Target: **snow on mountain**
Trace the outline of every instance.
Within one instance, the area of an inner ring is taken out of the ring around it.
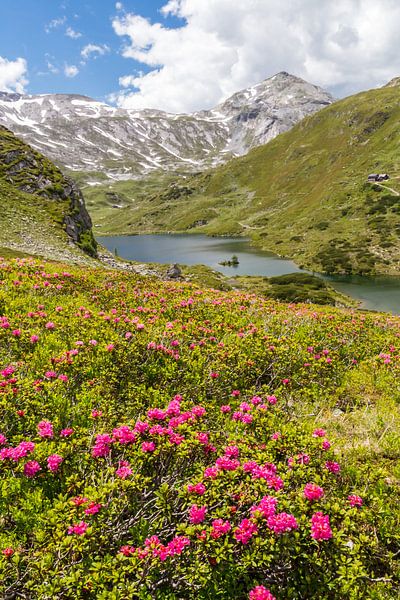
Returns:
[[[170,170],[183,169],[189,171],[197,170],[226,161],[234,156],[246,154],[251,148],[265,143],[290,128],[304,117],[319,110],[333,101],[332,96],[323,90],[285,72],[281,72],[257,85],[238,92],[211,110],[178,115],[156,110],[130,110],[109,106],[85,96],[56,94],[27,96],[0,92],[0,122],[60,166],[73,171],[101,172],[113,179],[126,179],[139,176],[156,169]]]

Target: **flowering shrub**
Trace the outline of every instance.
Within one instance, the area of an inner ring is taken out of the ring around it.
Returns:
[[[122,273],[84,271],[24,259],[0,262],[0,390],[0,519],[0,588],[2,597],[43,598],[236,599],[240,600],[398,598],[398,568],[399,518],[396,481],[383,463],[361,460],[339,444],[323,421],[323,411],[340,401],[348,376],[360,376],[365,365],[373,365],[375,386],[390,382],[391,394],[400,361],[396,344],[400,330],[399,319],[303,305],[282,305],[248,294],[201,290],[188,284],[155,281]]]

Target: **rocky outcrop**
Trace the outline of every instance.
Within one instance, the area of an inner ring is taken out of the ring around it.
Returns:
[[[72,180],[64,176],[60,170],[45,157],[14,136],[12,132],[0,125],[0,178],[23,192],[44,198],[54,202],[54,211],[56,218],[60,219],[71,242],[79,246],[83,250],[92,256],[96,255],[96,244],[92,232],[92,224],[90,216],[86,209],[84,199],[80,190]]]

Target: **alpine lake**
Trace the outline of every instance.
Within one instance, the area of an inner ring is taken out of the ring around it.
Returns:
[[[228,237],[211,237],[199,234],[157,234],[153,235],[138,235],[97,237],[97,241],[109,250],[124,259],[145,263],[176,264],[192,265],[203,264],[230,277],[237,275],[253,275],[269,277],[303,271],[295,263],[269,252],[253,247],[247,239]],[[391,313],[400,315],[400,277],[334,276],[312,273],[325,280],[337,290],[360,302],[360,308]],[[233,255],[237,256],[239,264],[231,266],[224,266],[219,263],[231,260]]]

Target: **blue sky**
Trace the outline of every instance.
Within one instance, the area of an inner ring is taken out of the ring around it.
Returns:
[[[116,35],[112,26],[112,19],[124,12],[116,10],[116,2],[111,0],[18,0],[10,1],[2,0],[0,8],[0,56],[13,60],[22,57],[28,61],[28,75],[29,83],[26,87],[27,93],[80,93],[104,100],[111,93],[119,89],[118,77],[139,70],[145,72],[149,70],[147,66],[121,56],[121,49],[124,43],[124,39]],[[139,14],[151,20],[160,20],[171,28],[180,23],[176,18],[164,18],[159,11],[164,2],[155,0],[126,0],[123,6],[125,11]],[[81,54],[82,49],[89,44],[108,48],[103,55],[92,53],[84,65]],[[72,77],[65,76],[66,66],[76,66],[80,73]]]
[[[384,84],[400,73],[400,4],[398,0],[262,0],[100,0],[0,0],[0,90],[30,93],[80,93],[130,109],[155,108],[177,113],[210,108],[237,91],[258,83],[280,71],[287,71],[322,87],[339,97]]]

